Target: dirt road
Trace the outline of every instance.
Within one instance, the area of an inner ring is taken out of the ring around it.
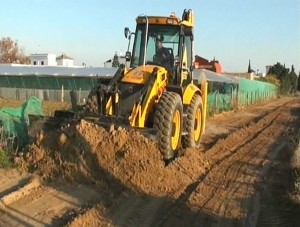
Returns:
[[[21,166],[19,170],[0,170],[0,226],[180,226],[296,226],[300,221],[296,214],[299,213],[300,191],[295,190],[295,180],[291,165],[298,143],[300,123],[300,97],[276,99],[270,102],[257,104],[242,110],[223,113],[208,120],[205,134],[203,135],[201,148],[185,150],[181,156],[166,167],[154,143],[133,131],[127,131],[121,128],[112,128],[108,131],[96,125],[83,121],[56,131],[43,134],[37,142],[28,147],[23,156],[17,159]],[[25,172],[20,169],[27,169],[32,173]],[[298,165],[294,159],[294,165]]]

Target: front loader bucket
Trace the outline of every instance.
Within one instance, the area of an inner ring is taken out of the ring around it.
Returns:
[[[106,129],[106,130],[110,130],[112,126],[113,127],[116,128],[120,127],[124,128],[128,130],[133,130],[137,131],[143,135],[145,137],[151,140],[156,143],[157,143],[158,135],[158,130],[151,128],[143,127],[145,128],[134,127],[130,126],[129,121],[126,119],[120,117],[106,116],[101,116],[100,118],[98,117],[88,117],[84,118],[84,120],[92,122]]]
[[[29,120],[28,135],[31,140],[35,138],[36,136],[41,130],[46,131],[50,131],[58,129],[65,126],[66,125],[73,121],[76,121],[74,113],[69,111],[55,111],[55,113],[53,117],[44,116],[38,115],[33,115],[29,114],[28,116]]]
[[[36,115],[29,115],[29,124],[28,133],[30,140],[34,141],[36,137],[41,130],[45,131],[45,132],[54,130],[59,129],[69,124],[78,122],[82,119],[91,122],[100,126],[110,131],[112,127],[116,129],[120,127],[124,128],[128,130],[135,130],[141,133],[145,137],[151,140],[157,144],[158,132],[156,129],[150,128],[142,128],[134,127],[130,126],[128,120],[123,118],[107,116],[97,117],[92,117],[76,118],[74,112],[66,111],[56,111],[53,117],[48,117]]]

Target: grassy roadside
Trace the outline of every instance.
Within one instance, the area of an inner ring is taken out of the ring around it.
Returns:
[[[0,148],[0,168],[3,169],[13,168],[15,165],[13,159],[13,157],[9,154],[11,153],[5,150]]]

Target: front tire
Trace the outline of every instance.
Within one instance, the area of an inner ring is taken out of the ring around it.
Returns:
[[[165,160],[173,159],[181,145],[181,139],[183,123],[182,115],[183,111],[182,100],[179,94],[172,92],[164,92],[161,97],[156,107],[154,115],[153,123],[153,127],[158,130],[158,147],[162,154]]]
[[[184,148],[193,147],[198,148],[200,145],[200,141],[203,130],[203,124],[202,120],[203,108],[201,96],[197,94],[195,94],[192,99],[190,104],[187,109],[187,118],[185,124],[184,129],[187,134],[183,136],[182,140],[183,144],[182,144]]]

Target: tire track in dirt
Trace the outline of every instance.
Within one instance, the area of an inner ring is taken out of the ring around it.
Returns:
[[[263,161],[267,158],[272,160],[281,149],[276,146],[286,142],[287,136],[281,136],[286,133],[285,130],[290,129],[295,121],[296,117],[291,117],[287,118],[285,114],[288,110],[282,111],[286,108],[294,104],[290,102],[282,108],[277,110],[281,112],[277,119],[273,123],[270,127],[261,132],[258,137],[254,140],[246,144],[246,146],[239,149],[239,152],[244,154],[243,155],[242,159],[244,164],[243,168],[246,170],[246,176],[249,180],[245,179],[241,182],[246,182],[251,183],[252,178],[253,184],[249,184],[250,187],[246,184],[239,185],[235,183],[238,178],[233,176],[229,189],[222,192],[222,187],[217,187],[214,196],[215,197],[219,195],[218,190],[225,196],[219,197],[219,201],[225,201],[225,203],[231,202],[230,193],[231,192],[230,188],[236,187],[241,193],[241,198],[246,198],[252,195],[255,188],[256,183],[261,176],[259,171],[255,170],[252,174],[255,174],[251,177],[251,172],[248,171],[252,169],[247,165],[252,165],[259,169],[260,169],[265,162]],[[223,214],[214,210],[215,205],[213,203],[212,208],[208,208],[205,206],[200,208],[201,211],[207,209],[208,212],[216,212],[217,216],[222,219],[226,222],[218,220],[222,226],[230,226],[236,224],[239,226],[244,223],[237,220],[243,220],[249,209],[249,204],[245,207],[239,205],[237,206],[232,206],[226,210],[232,212],[227,216],[233,218],[234,216],[232,207],[239,207],[244,208],[245,211],[237,211],[236,220],[230,220],[226,219],[226,211]],[[235,166],[235,162],[231,164],[229,160],[229,164],[227,168],[233,170]],[[232,175],[225,174],[227,183],[228,177]],[[287,128],[286,128],[286,121],[290,122]],[[215,169],[221,169],[222,164]],[[217,174],[213,175],[218,179]],[[247,159],[247,153],[250,156]],[[249,193],[249,189],[251,189],[250,195]],[[200,190],[202,185],[199,185]],[[244,190],[243,187],[248,187]],[[236,152],[235,155],[239,155]],[[238,171],[237,174],[241,174]],[[202,221],[199,219],[196,221]],[[205,185],[205,182],[202,183]],[[199,203],[199,200],[196,202]],[[242,172],[242,176],[244,175]],[[234,193],[235,195],[238,193]],[[242,216],[238,215],[242,214]],[[272,152],[269,154],[267,153]]]
[[[190,189],[181,198],[177,200],[173,209],[165,216],[164,221],[158,222],[156,226],[167,226],[171,223],[166,224],[167,222],[186,201],[192,205],[193,203],[194,197],[204,197],[200,199],[196,198],[198,210],[194,216],[194,221],[189,222],[188,226],[198,223],[205,223],[205,220],[198,213],[210,212],[219,217],[218,219],[226,219],[226,212],[228,212],[228,207],[232,197],[237,194],[240,188],[245,183],[239,184],[234,184],[230,187],[229,175],[232,182],[237,182],[237,180],[240,176],[241,171],[244,170],[246,174],[257,174],[257,171],[249,172],[249,164],[261,150],[275,142],[275,140],[267,141],[270,137],[270,130],[272,136],[279,136],[284,128],[282,126],[282,130],[278,130],[277,122],[283,109],[292,102],[288,102],[282,107],[278,108],[259,121],[258,123],[243,129],[231,135],[222,142],[221,140],[219,147],[224,143],[231,144],[230,140],[234,140],[235,147],[224,154],[218,155],[224,150],[217,147],[214,147],[215,151],[213,152],[207,151],[213,161],[211,167],[206,174],[202,176],[199,180],[188,187]],[[246,186],[240,193],[242,193],[241,198],[248,197],[255,192],[253,187],[250,191],[250,187]],[[237,211],[237,219],[245,218],[245,215],[241,209]],[[252,165],[260,166],[263,162],[264,156],[262,156],[260,160],[256,161]],[[217,195],[219,195],[218,199],[215,199],[213,205],[209,205],[209,202]],[[251,181],[251,177],[247,177],[241,181],[244,182]],[[237,134],[245,135],[235,139],[236,135]],[[245,138],[249,134],[253,134],[249,138]],[[252,184],[255,183],[255,177],[252,181]],[[225,174],[223,176],[219,174],[221,172]],[[215,201],[221,201],[219,205]],[[277,135],[272,131],[277,131]],[[229,226],[234,223],[230,222]],[[235,216],[231,214],[227,216]],[[249,157],[246,156],[248,153]]]
[[[243,127],[249,127],[252,123],[256,123],[265,116],[291,101],[291,98],[285,97],[279,99],[275,99],[270,102],[262,103],[255,104],[249,107],[246,107],[241,110],[237,111],[231,111],[222,113],[212,117],[212,121],[208,120],[207,124],[208,126],[201,140],[201,149],[205,152],[213,147],[218,139],[225,139],[230,134],[235,132],[239,130]]]
[[[122,226],[126,227],[137,226],[143,219],[143,226],[151,226],[153,219],[154,218],[152,214],[155,214],[155,211],[162,205],[162,201],[161,199],[147,196],[142,196],[136,198],[133,204],[129,205],[134,208],[128,213],[126,217],[125,218],[124,216],[122,221],[120,218],[121,222],[116,222],[117,227],[118,226]]]
[[[275,106],[270,110],[266,111],[262,114],[254,118],[256,123],[257,122],[265,117],[265,114],[269,116],[269,120],[263,120],[263,127],[257,128],[257,125],[252,123],[247,123],[245,128],[240,129],[243,132],[237,131],[232,137],[235,137],[238,132],[239,135],[239,140],[235,140],[229,136],[228,137],[225,142],[226,146],[220,140],[219,147],[228,147],[228,141],[234,141],[233,148],[227,150],[230,152],[224,152],[220,151],[220,148],[216,148],[217,152],[212,152],[213,149],[206,151],[210,161],[211,161],[211,165],[207,172],[201,176],[198,181],[194,182],[185,188],[186,189],[181,188],[177,191],[184,191],[180,197],[176,201],[171,208],[162,208],[159,210],[163,210],[164,214],[160,216],[164,217],[155,222],[154,226],[163,226],[167,219],[174,215],[179,206],[183,204],[187,201],[189,196],[193,193],[198,186],[207,176],[213,169],[229,158],[237,152],[241,148],[249,143],[253,140],[255,140],[257,136],[269,127],[270,127],[280,114],[280,109],[284,106],[288,105],[293,101],[287,100],[280,100],[280,103],[282,103],[282,106]],[[222,182],[218,182],[220,183],[215,187],[217,188],[222,186]],[[251,131],[256,128],[257,132],[255,134]],[[211,197],[213,197],[213,192],[211,192]],[[251,129],[247,129],[248,125]],[[247,131],[252,132],[247,134]],[[243,167],[244,169],[247,167]],[[164,210],[168,210],[166,212]],[[234,192],[231,193],[234,194]]]
[[[261,199],[259,203],[258,203],[260,211],[257,222],[257,226],[263,227],[266,226],[283,226],[296,226],[299,222],[295,225],[295,219],[296,220],[293,216],[296,214],[294,210],[295,205],[291,205],[290,195],[286,195],[294,188],[293,182],[291,162],[292,157],[297,145],[296,141],[299,141],[299,132],[300,120],[296,121],[297,117],[300,113],[300,106],[297,111],[293,110],[290,106],[290,111],[294,113],[294,117],[291,117],[287,123],[287,125],[292,125],[285,134],[289,134],[291,135],[286,141],[281,148],[282,152],[277,156],[274,157],[274,161],[266,171],[268,176],[266,180],[260,188]]]
[[[22,187],[28,183],[31,179],[31,175],[27,173],[23,172],[18,171],[20,170],[14,169],[10,169],[8,170],[4,169],[0,169],[0,198],[14,191],[18,190],[18,188]]]
[[[84,185],[68,184],[64,182],[50,183],[45,184],[41,183],[32,185],[32,181],[18,190],[2,197],[4,202],[0,210],[0,226],[45,226],[49,225],[60,226],[67,223],[74,214],[74,210],[79,209],[79,207],[86,206],[90,203],[94,203],[101,200],[104,194],[90,187]]]

